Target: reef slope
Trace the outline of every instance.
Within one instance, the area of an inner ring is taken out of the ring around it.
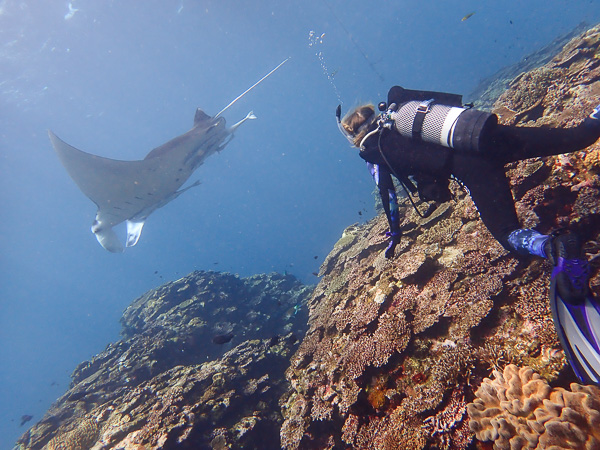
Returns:
[[[469,196],[457,184],[453,185],[455,200],[440,205],[430,217],[422,220],[406,202],[401,207],[403,238],[392,261],[384,259],[386,221],[383,214],[365,225],[348,227],[321,267],[322,278],[309,302],[309,329],[286,374],[293,387],[283,406],[285,421],[281,430],[282,446],[287,449],[417,449],[428,448],[461,449],[476,445],[475,430],[479,440],[493,442],[496,448],[544,448],[552,444],[562,448],[598,448],[590,430],[597,428],[600,415],[598,389],[580,387],[566,362],[555,333],[547,298],[551,268],[548,262],[528,257],[518,258],[504,250],[483,225]],[[569,226],[587,241],[586,251],[592,262],[592,289],[600,296],[600,142],[582,152],[548,158],[528,160],[506,166],[522,225],[546,232]],[[580,122],[600,100],[600,27],[592,28],[568,42],[547,64],[518,75],[492,107],[503,123],[532,126],[571,126]],[[514,396],[516,404],[501,413],[493,408],[507,399],[492,397],[500,386],[508,393],[523,388],[524,398]],[[533,393],[521,385],[540,387],[537,404],[528,404],[527,413],[517,411],[517,405]],[[561,411],[571,411],[574,425],[550,421],[551,415],[563,417]],[[518,441],[521,430],[510,423],[529,422],[527,442]],[[587,407],[576,414],[570,407],[584,399]],[[555,389],[565,388],[551,394],[550,382]],[[494,369],[495,382],[488,379]],[[468,411],[466,405],[478,399]]]
[[[305,331],[307,318],[304,305],[313,288],[302,284],[290,275],[270,274],[242,278],[228,273],[194,272],[188,276],[150,291],[132,303],[123,314],[123,339],[107,346],[106,350],[75,368],[70,388],[49,410],[44,417],[19,439],[16,448],[59,450],[172,448],[191,449],[230,448],[279,449],[279,430],[282,419],[278,399],[289,389],[284,374],[290,355]]]

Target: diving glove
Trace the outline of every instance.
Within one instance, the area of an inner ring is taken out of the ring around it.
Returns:
[[[385,251],[385,257],[388,259],[393,258],[394,254],[395,248],[400,242],[401,235],[400,232],[386,232],[386,236],[390,237],[390,241]]]

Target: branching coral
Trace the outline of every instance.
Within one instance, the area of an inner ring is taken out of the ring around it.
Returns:
[[[600,448],[600,389],[592,386],[582,386],[572,382],[570,391],[560,388],[552,389],[545,380],[528,367],[519,368],[514,365],[507,365],[502,373],[494,371],[494,380],[486,378],[476,393],[476,399],[467,406],[471,429],[480,441],[494,441],[494,449],[513,449],[517,448],[542,449],[552,448],[571,449],[591,449]]]

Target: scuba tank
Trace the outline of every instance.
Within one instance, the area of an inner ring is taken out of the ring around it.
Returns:
[[[393,128],[403,136],[436,144],[462,151],[473,152],[481,152],[486,133],[497,124],[497,115],[475,109],[462,107],[462,96],[458,95],[428,91],[414,91],[395,86],[390,91],[388,95],[388,105],[383,102],[379,104],[379,109],[382,113],[379,120],[384,123],[384,128]]]

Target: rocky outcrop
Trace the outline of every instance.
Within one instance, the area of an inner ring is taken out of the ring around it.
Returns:
[[[278,432],[282,419],[278,402],[288,388],[284,375],[291,353],[304,333],[307,321],[305,303],[313,288],[300,284],[293,276],[274,274],[242,278],[229,274],[210,272],[197,272],[148,292],[126,309],[122,319],[124,337],[88,362],[80,364],[73,374],[70,389],[50,409],[45,416],[18,441],[17,448],[78,449],[204,448],[279,448]]]
[[[421,219],[406,201],[401,207],[403,238],[392,261],[384,259],[386,221],[383,215],[363,226],[349,226],[321,267],[322,279],[309,302],[310,327],[286,374],[294,389],[285,403],[281,440],[286,449],[372,448],[377,449],[467,448],[475,437],[465,407],[475,396],[475,391],[492,370],[511,364],[531,368],[547,381],[564,388],[577,381],[568,366],[555,334],[547,297],[551,268],[548,262],[533,258],[520,258],[506,252],[481,223],[470,197],[456,184],[452,186],[454,200],[441,205],[428,219]],[[600,143],[578,153],[516,163],[506,167],[522,225],[546,232],[568,226],[588,241],[586,249],[593,266],[592,289],[600,295],[600,167],[597,162],[600,148]],[[570,126],[583,120],[600,100],[600,27],[593,28],[572,40],[548,64],[517,76],[493,107],[504,123],[533,126]],[[573,387],[572,392],[584,392],[583,388]]]

